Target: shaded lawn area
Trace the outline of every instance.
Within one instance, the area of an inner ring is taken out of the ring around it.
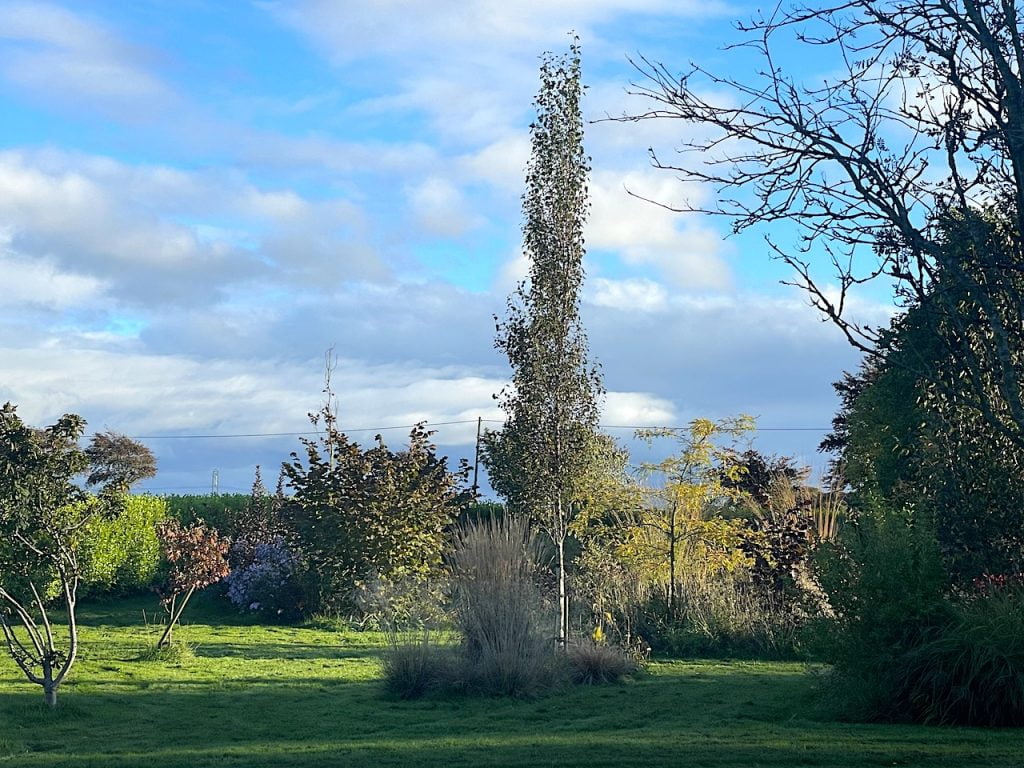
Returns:
[[[380,683],[381,635],[308,628],[256,626],[217,609],[210,599],[198,604],[182,637],[197,646],[196,657],[181,664],[134,660],[148,638],[141,609],[153,610],[151,601],[130,600],[87,607],[82,611],[84,654],[70,681],[62,688],[57,712],[44,708],[40,690],[22,682],[9,658],[0,658],[0,765],[90,768],[241,766],[547,766],[1024,766],[1024,731],[848,724],[829,721],[816,694],[816,682],[800,663],[657,661],[640,678],[623,685],[571,689],[530,701],[458,698],[405,702],[387,698]]]

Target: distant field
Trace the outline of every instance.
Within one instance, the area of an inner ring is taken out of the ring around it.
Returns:
[[[626,766],[1024,766],[1024,732],[831,723],[815,690],[814,678],[798,663],[656,661],[642,677],[624,685],[574,689],[535,700],[458,699],[403,702],[386,698],[380,682],[381,635],[300,628],[249,626],[200,602],[182,636],[197,645],[196,658],[183,665],[133,661],[145,639],[141,611],[154,603],[136,600],[84,608],[84,657],[63,690],[57,712],[45,710],[39,690],[22,682],[9,658],[0,657],[0,765],[81,768],[179,768],[211,766],[493,766],[497,765]]]

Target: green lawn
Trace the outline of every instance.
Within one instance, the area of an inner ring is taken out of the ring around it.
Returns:
[[[10,659],[0,657],[0,766],[132,767],[417,765],[454,767],[486,765],[675,766],[1024,766],[1024,731],[842,724],[830,721],[815,693],[815,682],[801,664],[704,661],[657,661],[639,679],[623,685],[575,689],[535,700],[456,699],[403,702],[385,697],[380,680],[380,635],[299,628],[252,626],[200,604],[183,636],[197,645],[196,658],[182,665],[134,660],[146,639],[141,610],[150,602],[127,601],[117,604],[88,606],[82,610],[84,653],[69,682],[62,688],[57,712],[44,709],[39,689],[21,682]]]

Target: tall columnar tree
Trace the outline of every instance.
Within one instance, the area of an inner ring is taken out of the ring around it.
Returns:
[[[520,284],[508,301],[506,321],[498,323],[496,347],[506,354],[513,370],[512,383],[497,396],[508,417],[501,433],[487,435],[484,453],[493,487],[506,498],[513,513],[526,514],[549,536],[557,552],[559,608],[558,638],[564,644],[568,623],[565,543],[580,500],[580,484],[585,475],[598,421],[598,402],[603,390],[598,370],[588,361],[588,345],[580,317],[580,294],[584,276],[584,224],[589,206],[587,184],[589,161],[583,150],[580,50],[575,42],[566,56],[544,55],[540,71],[541,87],[535,101],[537,117],[531,126],[532,152],[527,168],[523,208],[523,249],[530,262],[528,279]]]

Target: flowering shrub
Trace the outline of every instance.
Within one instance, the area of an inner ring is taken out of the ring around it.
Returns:
[[[301,612],[301,594],[297,580],[297,559],[287,546],[283,538],[276,537],[271,541],[256,544],[252,549],[249,563],[231,572],[225,579],[228,598],[241,611],[287,619],[296,618]],[[249,546],[244,542],[238,542],[235,546]]]

